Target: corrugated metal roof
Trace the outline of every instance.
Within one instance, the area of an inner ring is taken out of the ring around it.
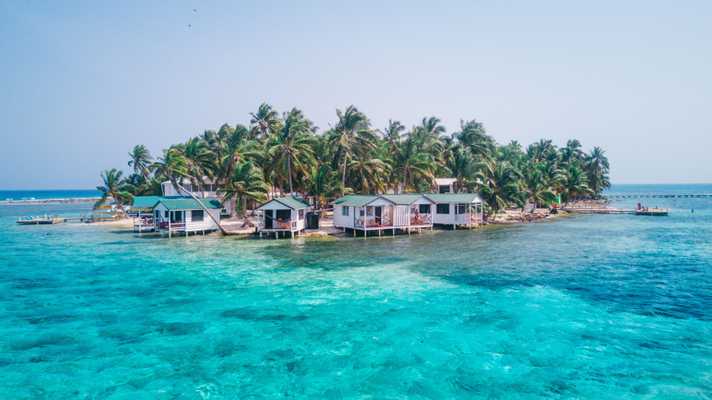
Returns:
[[[159,201],[163,198],[160,196],[134,196],[132,203],[132,208],[137,209],[149,209],[154,207],[158,201]]]
[[[190,197],[172,197],[170,198],[163,198],[158,201],[158,203],[163,204],[167,209],[172,210],[202,209],[201,205],[194,199]],[[222,207],[220,202],[215,198],[205,198],[200,200],[204,207],[210,209],[218,209]]]
[[[387,195],[380,196],[396,204],[401,205],[409,205],[413,203],[419,199],[424,196],[422,194],[414,193],[408,193],[410,194]]]
[[[407,193],[409,194],[387,195],[348,195],[334,201],[334,205],[362,207],[377,199],[381,198],[398,205],[409,205],[421,198],[423,195],[416,193]]]
[[[475,203],[482,202],[478,194],[474,193],[435,193],[431,194],[423,194],[428,198],[437,203]]]
[[[348,195],[335,200],[334,203],[335,205],[344,206],[355,206],[357,207],[362,206],[378,198],[380,196],[370,195]]]
[[[272,202],[278,202],[291,209],[297,210],[302,209],[309,207],[309,205],[304,199],[294,196],[286,196],[282,197],[278,197],[271,200],[261,205],[257,210]]]

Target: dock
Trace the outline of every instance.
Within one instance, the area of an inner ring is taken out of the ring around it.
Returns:
[[[643,216],[666,216],[669,214],[669,210],[664,208],[652,208],[630,209],[613,208],[599,207],[595,208],[577,207],[566,207],[561,210],[571,213],[586,214],[625,214]]]
[[[712,198],[712,193],[690,194],[656,193],[623,194],[617,194],[613,193],[604,195],[603,197],[609,200],[631,199],[646,198]]]

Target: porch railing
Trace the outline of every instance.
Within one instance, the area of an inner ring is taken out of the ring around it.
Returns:
[[[291,230],[297,228],[297,220],[273,220],[271,228],[267,226],[264,221],[260,222],[258,226],[260,230]]]
[[[432,214],[422,214],[418,213],[420,214],[411,214],[410,220],[410,224],[411,226],[416,225],[428,225],[432,224]]]

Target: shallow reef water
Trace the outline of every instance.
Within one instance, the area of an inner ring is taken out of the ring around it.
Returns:
[[[48,213],[80,214],[78,206],[0,206],[0,399],[44,399],[405,398],[480,398],[703,399],[712,397],[712,199],[655,199],[656,205],[670,207],[670,216],[595,215],[569,217],[547,222],[464,231],[437,231],[420,235],[373,238],[249,240],[213,236],[166,239],[148,238],[93,225],[16,226],[17,215]],[[650,190],[711,191],[708,186],[656,187]]]

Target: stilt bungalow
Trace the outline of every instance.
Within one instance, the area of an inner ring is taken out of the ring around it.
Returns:
[[[154,212],[154,206],[163,198],[159,196],[134,196],[132,202],[129,215],[133,217],[133,230],[138,233],[149,232],[153,232],[155,229]]]
[[[218,227],[215,221],[220,221],[221,202],[214,198],[200,199],[200,203],[191,197],[182,197],[164,198],[159,200],[153,208],[153,212],[156,229],[159,232],[170,237],[174,235],[183,235],[187,236],[191,233],[195,234],[216,231]],[[206,215],[206,210],[211,215]]]
[[[304,199],[291,195],[287,196],[274,198],[261,205],[256,210],[260,215],[259,217],[258,232],[261,238],[265,234],[274,234],[274,238],[289,234],[292,238],[305,230],[305,220],[307,212],[312,208]]]
[[[202,177],[197,184],[188,178],[184,178],[177,182],[182,189],[180,189],[174,185],[171,181],[165,181],[161,183],[161,189],[164,197],[190,197],[186,191],[195,196],[202,199],[208,199],[217,198],[221,188],[212,180],[207,177]],[[230,202],[226,202],[221,209],[221,215],[230,215],[232,212],[232,205]]]
[[[398,195],[348,195],[334,201],[334,226],[345,231],[350,228],[356,236],[356,231],[361,231],[366,237],[369,231],[376,231],[380,236],[385,231],[390,231],[392,235],[398,230],[409,232],[432,228],[432,210],[435,202],[421,194],[402,194]]]
[[[464,226],[470,228],[475,227],[481,224],[483,220],[483,216],[482,201],[479,195],[471,193],[437,193],[423,195],[435,203],[435,212],[433,215],[433,224],[438,225],[451,226],[455,229],[459,226]]]

